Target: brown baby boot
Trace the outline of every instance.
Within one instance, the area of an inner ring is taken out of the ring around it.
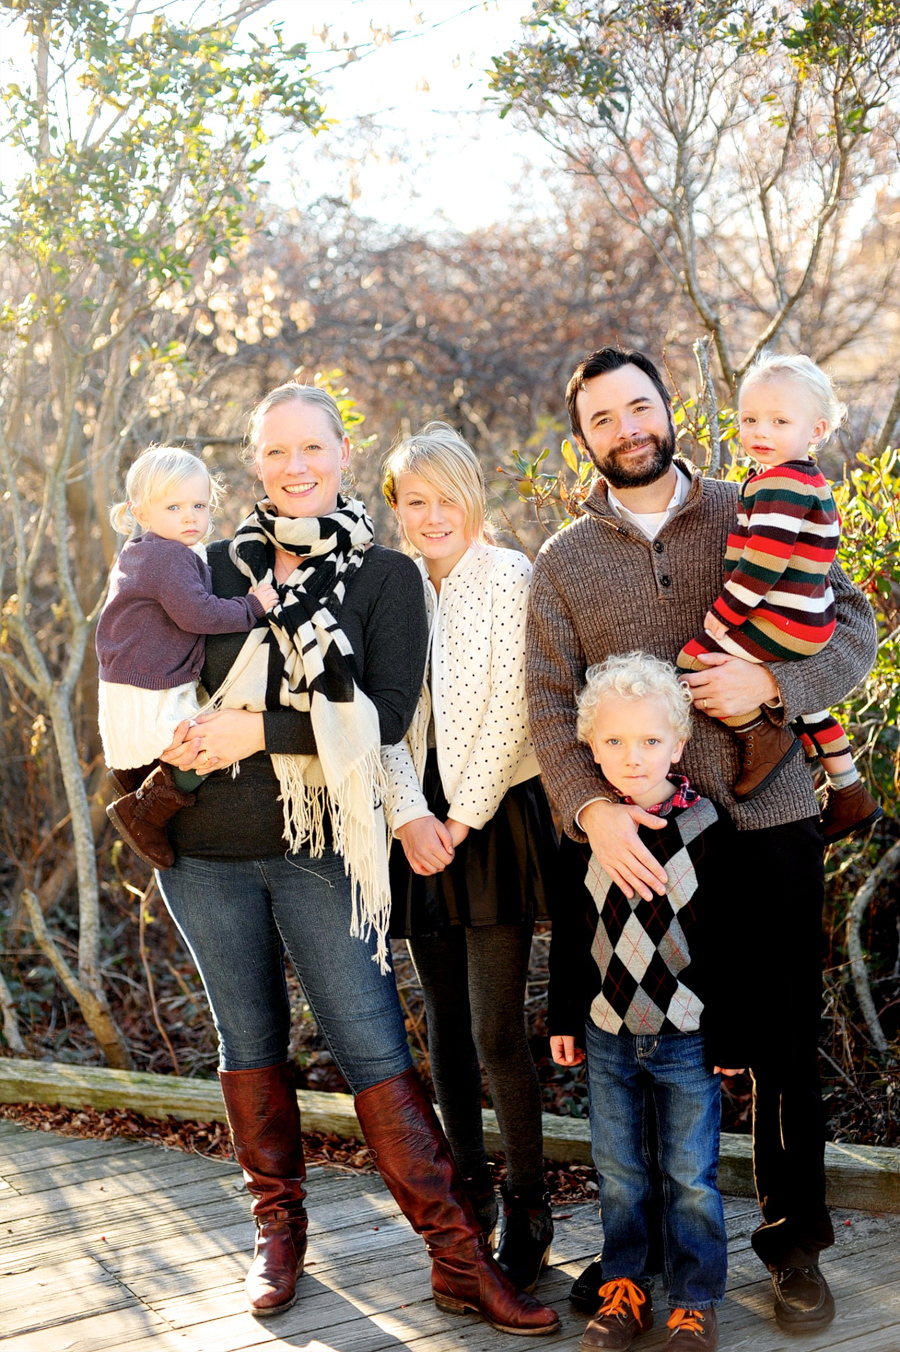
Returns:
[[[857,832],[862,833],[885,815],[883,810],[859,778],[840,790],[830,784],[826,787],[821,816],[824,840],[828,845]]]
[[[155,767],[157,763],[155,761],[145,766],[134,769],[124,769],[108,768],[106,779],[114,788],[118,796],[130,794],[137,790]]]
[[[788,762],[801,748],[802,744],[789,726],[776,726],[763,713],[753,723],[731,729],[736,739],[741,758],[742,770],[733,787],[734,797],[740,801],[747,801],[761,793],[777,776]]]
[[[138,788],[107,807],[107,814],[124,840],[141,859],[155,868],[168,869],[175,863],[175,856],[166,832],[166,824],[175,813],[195,802],[196,794],[180,791],[175,784],[171,768],[161,762]]]

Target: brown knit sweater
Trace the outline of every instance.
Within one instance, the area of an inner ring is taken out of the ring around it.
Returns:
[[[545,784],[571,836],[585,841],[575,822],[576,813],[591,799],[614,796],[602,780],[589,748],[577,740],[575,699],[587,667],[613,654],[643,649],[673,663],[686,639],[702,630],[703,616],[722,589],[724,555],[729,532],[734,526],[738,492],[736,484],[704,478],[680,458],[676,466],[694,479],[687,499],[652,541],[614,513],[608,502],[605,481],[599,479],[585,505],[585,515],[546,542],[535,563],[529,610],[526,675],[530,725]],[[836,633],[817,656],[769,665],[784,706],[773,715],[784,720],[838,704],[865,676],[875,660],[876,636],[870,605],[835,563],[828,574],[836,599]],[[737,803],[730,789],[740,769],[734,740],[727,726],[698,712],[681,767],[702,794],[726,806],[741,831],[766,828],[813,816],[819,811],[803,756],[795,757],[767,790],[749,802]]]

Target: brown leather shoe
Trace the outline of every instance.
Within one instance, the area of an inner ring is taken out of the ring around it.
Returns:
[[[666,1345],[666,1352],[716,1352],[718,1345],[716,1310],[711,1307],[704,1310],[675,1309],[667,1322],[667,1326],[670,1330]]]
[[[649,1292],[627,1278],[618,1278],[605,1283],[599,1290],[601,1303],[597,1313],[587,1324],[580,1346],[583,1352],[594,1352],[597,1348],[607,1352],[626,1352],[631,1347],[634,1337],[653,1326],[652,1302]]]
[[[160,763],[138,788],[107,807],[107,814],[124,840],[140,858],[155,868],[168,869],[175,863],[175,856],[166,833],[166,824],[178,811],[194,803],[196,795],[179,790],[175,784],[170,767]]]
[[[415,1070],[411,1069],[358,1093],[354,1102],[363,1133],[381,1176],[413,1229],[424,1237],[432,1263],[432,1291],[437,1308],[452,1313],[475,1312],[501,1332],[531,1336],[556,1333],[560,1325],[557,1314],[530,1295],[518,1290],[498,1267],[487,1249],[482,1229],[468,1199],[432,1105]]]
[[[792,757],[801,750],[802,744],[789,726],[776,726],[763,714],[753,722],[743,727],[735,727],[731,729],[737,741],[741,757],[742,770],[733,787],[734,797],[741,801],[746,801],[758,795],[773,781]]]
[[[864,785],[861,779],[840,790],[830,785],[826,787],[821,816],[824,839],[826,843],[832,843],[857,832],[862,833],[884,816],[883,810]]]
[[[254,1070],[219,1072],[236,1158],[243,1171],[245,1183],[254,1200],[251,1209],[257,1226],[254,1258],[244,1282],[250,1312],[263,1319],[289,1309],[294,1303],[297,1278],[303,1271],[307,1242],[307,1214],[304,1206],[306,1177],[293,1065],[289,1062]]]
[[[123,769],[109,768],[106,777],[119,796],[129,794],[137,790],[155,767],[158,762],[153,762],[145,766],[135,769]]]

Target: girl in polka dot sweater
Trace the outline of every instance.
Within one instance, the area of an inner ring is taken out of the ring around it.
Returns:
[[[487,523],[483,475],[475,453],[451,427],[437,421],[394,447],[385,464],[384,494],[397,516],[404,548],[418,557],[430,623],[429,660],[418,706],[404,743],[382,750],[388,784],[386,813],[395,841],[391,852],[392,934],[405,936],[425,997],[432,1074],[448,1140],[485,1233],[491,1236],[499,1214],[482,1134],[480,1059],[486,1069],[507,1158],[508,1179],[502,1186],[504,1226],[496,1258],[517,1285],[531,1291],[546,1260],[553,1232],[548,1199],[543,1179],[540,1088],[526,1037],[524,995],[535,915],[546,912],[545,896],[556,853],[555,835],[527,725],[524,668],[525,623],[532,566],[522,554],[494,545]]]

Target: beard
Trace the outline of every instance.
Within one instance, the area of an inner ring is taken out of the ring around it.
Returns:
[[[613,488],[624,489],[642,487],[653,483],[665,475],[671,465],[675,452],[675,439],[671,430],[662,436],[650,433],[641,448],[648,454],[635,461],[628,459],[623,462],[619,458],[620,452],[632,452],[636,444],[631,440],[611,449],[603,459],[592,452],[591,457],[597,469]]]

